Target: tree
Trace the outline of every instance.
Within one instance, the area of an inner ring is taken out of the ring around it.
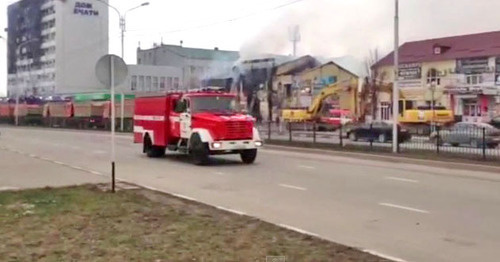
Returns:
[[[365,66],[368,73],[368,77],[365,77],[362,90],[360,94],[360,109],[362,121],[364,121],[367,115],[371,115],[372,119],[375,119],[377,114],[378,98],[379,92],[383,89],[383,85],[385,74],[380,72],[379,68],[373,66],[380,60],[379,52],[378,47],[369,51],[369,55],[365,59]]]

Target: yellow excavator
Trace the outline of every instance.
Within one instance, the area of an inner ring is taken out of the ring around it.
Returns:
[[[353,80],[350,84],[346,85],[347,84],[335,83],[330,85],[322,89],[318,95],[314,99],[309,107],[304,109],[282,109],[282,119],[284,122],[295,123],[307,122],[312,121],[318,119],[322,109],[323,103],[328,97],[335,95],[344,95],[342,96],[344,99],[346,94],[349,99],[350,100],[340,104],[347,108],[339,108],[345,110],[349,110],[353,114],[357,113],[356,107],[357,109],[357,86]]]
[[[443,106],[437,105],[433,107],[429,106],[421,106],[415,107],[413,102],[411,102],[405,98],[404,94],[399,89],[399,110],[398,121],[402,127],[409,130],[410,134],[417,134],[428,135],[431,131],[431,125],[433,124],[441,126],[447,126],[453,124],[455,120],[453,111]],[[392,98],[392,84],[379,86],[379,92],[389,93]]]
[[[439,106],[437,105],[433,107],[429,106],[422,106],[415,108],[407,109],[407,101],[403,99],[399,101],[399,123],[406,128],[413,134],[421,134],[425,135],[430,134],[432,124],[440,126],[446,126],[452,124],[455,120],[453,111],[443,106]]]

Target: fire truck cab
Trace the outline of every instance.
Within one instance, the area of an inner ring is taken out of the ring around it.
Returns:
[[[263,146],[258,132],[254,125],[254,119],[250,116],[239,112],[237,106],[235,95],[218,91],[202,90],[184,93],[170,93],[151,96],[137,96],[135,102],[134,125],[134,143],[143,143],[143,151],[149,157],[160,157],[164,155],[166,150],[177,151],[190,155],[194,163],[199,165],[209,163],[209,155],[230,154],[240,154],[242,161],[248,164],[255,162],[258,147]]]

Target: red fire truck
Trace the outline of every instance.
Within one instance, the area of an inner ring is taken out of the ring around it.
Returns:
[[[248,164],[255,162],[258,147],[263,146],[258,132],[254,125],[254,119],[250,116],[238,112],[235,95],[218,91],[202,90],[183,93],[170,93],[159,95],[137,96],[135,102],[134,125],[134,143],[143,143],[143,152],[149,157],[160,157],[164,155],[166,150],[177,151],[190,155],[194,163],[199,165],[208,163],[210,155],[231,154],[240,154],[242,161]]]

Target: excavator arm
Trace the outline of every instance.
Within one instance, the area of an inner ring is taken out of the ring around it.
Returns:
[[[355,80],[351,79],[348,83],[344,82],[332,84],[322,89],[319,94],[315,96],[311,104],[308,109],[282,109],[282,117],[285,122],[299,122],[310,121],[319,116],[319,110],[320,112],[324,100],[333,95],[345,91],[345,88],[351,88],[349,91],[353,93],[351,97],[353,99],[351,103],[352,107],[351,111],[354,112],[355,110],[356,104],[354,96],[356,95],[357,86]]]
[[[312,115],[316,115],[321,109],[322,104],[324,100],[328,97],[337,93],[343,88],[336,83],[335,83],[321,90],[319,94],[315,97],[308,109],[308,113]]]
[[[354,81],[350,80],[353,82],[349,84],[351,85],[346,86],[345,83],[335,83],[328,86],[322,89],[319,94],[315,97],[310,106],[308,109],[308,113],[312,115],[317,115],[320,110],[324,100],[328,97],[343,91],[345,87],[353,88],[357,88]]]

